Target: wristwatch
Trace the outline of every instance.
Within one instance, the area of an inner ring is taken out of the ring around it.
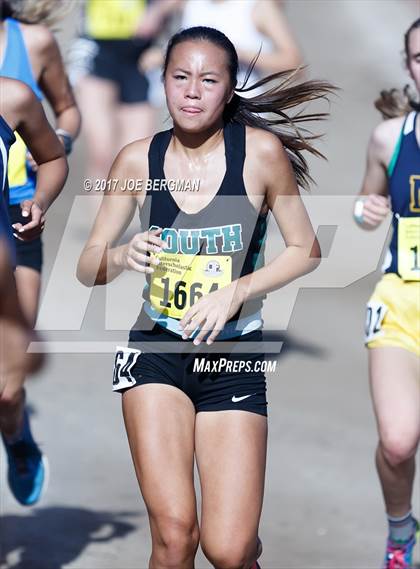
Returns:
[[[73,140],[70,134],[66,131],[63,129],[59,128],[55,130],[56,135],[60,137],[62,139],[66,155],[68,155],[71,153],[73,144]]]

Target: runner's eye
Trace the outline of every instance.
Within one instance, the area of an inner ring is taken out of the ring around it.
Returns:
[[[205,78],[204,80],[203,78],[203,81],[211,84],[215,84],[217,82],[214,80],[209,78]]]
[[[175,77],[174,78],[177,80],[187,79],[186,78],[186,76],[185,75],[177,74],[173,76]]]

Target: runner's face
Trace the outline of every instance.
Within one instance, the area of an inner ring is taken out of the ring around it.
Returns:
[[[420,28],[416,28],[410,32],[408,43],[408,52],[407,63],[410,74],[412,78],[415,83],[417,90],[420,94]]]
[[[227,57],[224,50],[207,41],[186,41],[173,48],[165,76],[165,90],[168,108],[175,124],[187,132],[200,132],[207,129],[221,121],[224,108],[233,95],[227,64]]]

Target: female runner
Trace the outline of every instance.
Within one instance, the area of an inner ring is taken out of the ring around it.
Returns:
[[[366,344],[369,349],[369,367],[371,391],[379,435],[379,442],[376,453],[376,464],[382,488],[389,525],[389,532],[384,565],[384,569],[407,569],[412,567],[412,558],[418,525],[412,514],[411,505],[415,465],[415,455],[420,435],[419,355],[420,351],[420,132],[419,106],[394,90],[388,93],[384,92],[376,105],[387,119],[376,127],[369,142],[367,157],[367,167],[360,196],[355,205],[355,218],[361,227],[368,230],[376,228],[391,211],[393,218],[393,235],[384,265],[384,274],[367,305]],[[405,36],[405,54],[407,67],[418,93],[420,93],[420,18],[410,26]]]
[[[105,194],[96,222],[78,265],[78,279],[87,286],[106,284],[128,269],[147,274],[143,308],[130,336],[130,348],[117,352],[113,388],[122,392],[123,411],[134,464],[149,516],[152,539],[151,568],[174,567],[193,568],[198,543],[214,567],[254,568],[262,549],[257,535],[262,505],[266,455],[267,419],[265,378],[261,369],[261,297],[317,267],[321,253],[310,222],[300,199],[297,184],[305,185],[309,174],[300,150],[316,151],[299,134],[284,110],[305,101],[325,96],[331,85],[311,81],[297,86],[286,86],[289,74],[276,74],[273,78],[286,80],[271,92],[249,99],[242,98],[235,87],[239,61],[234,46],[226,36],[214,28],[197,27],[186,29],[172,37],[167,48],[163,74],[168,108],[174,124],[172,129],[124,147],[115,161],[108,178],[119,180],[119,191]],[[265,267],[259,258],[269,209],[273,212],[287,246],[285,251]],[[144,231],[123,246],[116,244],[138,206]],[[147,184],[159,186],[172,180],[188,182],[199,178],[199,190],[178,192],[146,190]],[[194,455],[198,464],[203,505],[199,530],[193,476]],[[123,191],[124,184],[131,179],[142,180],[145,187],[135,195]],[[218,341],[227,339],[229,353],[218,354]],[[257,115],[263,112],[272,112],[271,118]]]
[[[69,56],[69,68],[71,81],[74,86],[83,117],[83,126],[87,139],[87,176],[93,180],[105,179],[116,155],[121,148],[132,141],[148,136],[154,131],[155,112],[149,101],[149,81],[139,66],[139,60],[158,34],[162,26],[169,3],[160,0],[151,2],[147,0],[85,0],[82,4],[81,36],[74,41]]]
[[[0,195],[0,221],[5,239],[2,240],[4,269],[1,274],[1,284],[0,317],[2,317],[2,370],[0,386],[0,429],[8,457],[8,481],[13,494],[22,505],[32,505],[39,499],[46,478],[45,461],[31,434],[28,417],[23,407],[24,399],[23,383],[26,372],[33,371],[39,364],[40,358],[25,355],[28,330],[32,330],[24,316],[15,288],[15,280],[10,267],[15,264],[14,243],[6,207],[8,192],[6,172],[8,152],[15,139],[14,130],[20,135],[30,150],[39,167],[34,199],[39,208],[32,210],[27,202],[23,204],[22,210],[27,222],[21,231],[15,228],[16,234],[24,235],[23,239],[35,239],[41,232],[46,221],[41,212],[46,211],[64,186],[68,170],[63,147],[47,120],[41,104],[28,86],[14,79],[0,78],[0,180],[2,185]],[[10,246],[5,250],[6,241]]]
[[[0,24],[0,76],[16,79],[26,83],[41,101],[43,93],[51,106],[56,120],[57,133],[67,153],[71,151],[72,141],[77,136],[80,125],[80,116],[68,81],[58,45],[51,31],[45,25],[38,23],[53,17],[58,5],[50,0],[23,3],[7,2],[3,0]],[[33,160],[27,161],[27,149],[19,136],[10,153],[8,174],[10,193],[9,202],[10,206],[9,211],[12,222],[19,225],[24,223],[21,213],[22,203],[31,208],[32,213],[39,214],[39,204],[33,202],[36,180],[36,165]],[[36,318],[41,280],[40,276],[42,265],[42,244],[40,239],[17,242],[17,264],[16,279],[22,305],[28,321],[34,326]]]
[[[40,23],[54,21],[59,4],[54,0],[48,0],[20,2],[1,0],[0,25],[0,76],[19,80],[28,85],[40,100],[44,94],[50,104],[56,119],[56,133],[67,154],[71,151],[72,142],[78,133],[80,125],[80,115],[70,88],[57,42],[48,27]],[[9,185],[9,214],[16,232],[16,265],[15,275],[18,294],[22,309],[29,325],[33,328],[36,321],[41,283],[42,256],[42,244],[41,235],[43,227],[40,223],[52,201],[46,202],[34,198],[36,190],[37,164],[30,155],[18,132],[10,152],[8,173]],[[17,425],[22,423],[24,400],[24,375],[19,382],[20,390],[16,394],[15,417],[13,422]],[[16,471],[17,465],[10,463],[14,455],[8,451],[9,468]],[[20,437],[19,431],[15,433],[15,437]]]

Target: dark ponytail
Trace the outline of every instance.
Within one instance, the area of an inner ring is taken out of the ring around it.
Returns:
[[[414,101],[414,96],[411,91],[409,85],[406,85],[403,90],[394,88],[394,89],[381,91],[380,96],[375,102],[375,106],[381,113],[383,118],[387,119],[399,117],[405,115],[413,109],[419,111],[420,111],[420,104]],[[416,29],[420,28],[420,17],[414,21],[404,35],[404,51],[406,64],[408,67],[409,59],[409,38],[412,31]]]
[[[0,19],[3,20],[13,17],[13,11],[9,4],[7,0],[3,0],[0,5],[1,12],[0,15]]]
[[[254,58],[249,68],[243,85],[237,88],[238,58],[234,45],[223,33],[213,28],[199,26],[182,30],[170,39],[166,52],[163,68],[163,76],[165,76],[173,47],[186,41],[207,41],[223,49],[227,56],[227,63],[232,85],[235,93],[230,103],[225,107],[224,118],[225,122],[236,121],[249,126],[266,130],[277,136],[282,143],[291,161],[298,184],[307,189],[311,180],[308,165],[302,154],[305,150],[317,156],[324,156],[309,142],[319,137],[297,127],[297,123],[320,120],[326,117],[329,113],[316,113],[306,114],[301,110],[291,116],[284,111],[314,100],[327,99],[327,95],[334,91],[334,86],[324,81],[307,81],[299,83],[294,82],[298,70],[275,73],[260,80],[249,86],[247,84],[258,57]],[[265,87],[264,91],[252,97],[244,97],[240,94]],[[276,86],[266,87],[273,81],[277,82]]]

